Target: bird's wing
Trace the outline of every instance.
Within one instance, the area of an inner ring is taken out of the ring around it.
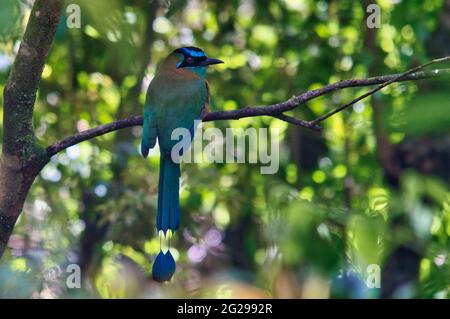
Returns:
[[[144,157],[147,157],[149,150],[154,147],[156,143],[157,130],[156,107],[152,106],[149,98],[150,90],[148,90],[146,101],[144,109],[143,124],[142,136],[141,147],[141,152]]]
[[[207,95],[204,107],[203,107],[201,115],[201,119],[203,119],[210,111],[210,99],[211,101],[209,85],[207,81],[205,81],[205,83]]]
[[[210,111],[210,99],[211,101],[209,85],[207,81],[205,80],[206,93],[206,97],[202,110],[198,119],[202,120]],[[194,122],[190,129],[191,137],[191,143],[194,136],[196,127]]]

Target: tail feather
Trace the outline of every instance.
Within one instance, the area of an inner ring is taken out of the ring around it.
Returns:
[[[162,230],[165,235],[169,228],[173,232],[178,229],[179,225],[180,212],[179,207],[179,190],[180,164],[174,163],[169,155],[162,152],[160,162],[160,172],[158,192],[157,226],[158,231]]]
[[[180,166],[179,164],[175,164],[176,168],[175,167],[174,172],[175,176],[174,179],[176,179],[176,184],[174,181],[174,186],[171,190],[171,199],[170,203],[171,207],[171,211],[173,211],[174,212],[170,214],[169,220],[169,224],[174,228],[170,228],[174,231],[178,228],[179,224],[180,216],[179,195],[179,184],[180,170]]]

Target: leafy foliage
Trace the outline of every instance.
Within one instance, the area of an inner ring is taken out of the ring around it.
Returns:
[[[275,175],[261,175],[257,164],[187,164],[182,167],[181,203],[183,227],[175,237],[172,250],[178,266],[174,280],[166,286],[150,281],[151,264],[159,250],[159,239],[154,231],[159,160],[158,151],[152,152],[148,161],[139,156],[140,128],[128,129],[83,142],[54,157],[35,182],[0,267],[0,297],[206,297],[400,297],[449,298],[450,285],[450,169],[448,79],[396,84],[326,121],[324,136],[290,126],[280,120],[263,117],[205,124],[219,128],[280,128],[280,169]],[[274,1],[251,0],[229,1],[166,1],[78,0],[82,14],[82,29],[67,29],[64,17],[43,74],[35,109],[34,124],[39,143],[46,146],[74,132],[142,112],[146,88],[159,63],[174,47],[195,44],[210,55],[226,61],[209,74],[213,109],[231,110],[246,106],[275,103],[296,94],[337,80],[398,72],[430,59],[433,51],[449,52],[448,42],[432,49],[433,39],[445,31],[438,16],[448,9],[442,0],[408,1],[378,1],[382,14],[381,29],[367,30],[364,2],[292,0]],[[8,29],[0,43],[0,90],[4,87],[29,9],[23,2],[8,0],[0,7],[1,30]],[[307,120],[356,97],[367,89],[347,89],[312,101],[292,114]],[[83,276],[83,289],[67,289],[65,267],[72,262],[80,264]],[[366,285],[368,265],[380,265],[382,272],[381,288],[370,289]],[[56,276],[48,276],[52,269],[61,269]]]

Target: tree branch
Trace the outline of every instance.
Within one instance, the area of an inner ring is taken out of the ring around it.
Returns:
[[[400,80],[430,65],[437,63],[448,61],[450,60],[450,57],[443,57],[445,58],[436,59],[428,62],[424,64],[411,69],[405,72],[394,77],[390,80],[381,84],[375,88],[365,93],[353,100],[317,118],[310,123],[317,124],[352,105],[373,94],[392,83]],[[440,70],[435,70],[431,72],[433,72],[438,75]],[[448,71],[448,69],[444,69],[443,71]]]
[[[278,115],[274,115],[273,117],[289,123],[295,125],[307,128],[318,131],[318,132],[322,132],[323,128],[320,125],[312,123],[312,122],[300,119],[297,119],[293,117],[284,114],[280,114]]]
[[[49,157],[50,157],[63,150],[69,147],[79,143],[105,134],[111,132],[118,130],[135,126],[143,125],[143,120],[142,116],[135,116],[135,115],[127,118],[110,123],[98,126],[97,127],[82,131],[79,133],[65,138],[55,143],[47,148],[47,153]]]
[[[428,71],[418,71],[425,67],[436,63],[450,60],[450,56],[445,58],[433,60],[425,64],[407,71],[403,73],[359,79],[352,79],[336,82],[314,90],[308,91],[298,96],[294,96],[286,101],[271,105],[251,107],[247,107],[231,111],[218,111],[209,113],[203,118],[203,122],[223,120],[237,120],[243,118],[261,116],[271,116],[289,123],[318,131],[323,129],[317,124],[322,121],[362,99],[375,93],[390,84],[396,82],[421,80],[446,75],[450,75],[450,68],[446,69],[439,69]],[[312,121],[308,121],[294,118],[283,113],[294,109],[299,106],[313,99],[332,92],[347,88],[356,87],[371,86],[372,85],[379,85],[378,87],[362,95],[356,99]],[[143,121],[143,117],[134,115],[127,118],[86,130],[68,137],[52,145],[47,148],[47,153],[49,157],[71,146],[104,134],[124,128],[142,125]]]

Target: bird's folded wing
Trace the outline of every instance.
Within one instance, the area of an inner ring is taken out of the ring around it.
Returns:
[[[207,91],[207,95],[204,107],[201,114],[201,119],[203,119],[210,111],[210,99],[211,101],[209,85],[207,81],[205,81],[206,91]]]

